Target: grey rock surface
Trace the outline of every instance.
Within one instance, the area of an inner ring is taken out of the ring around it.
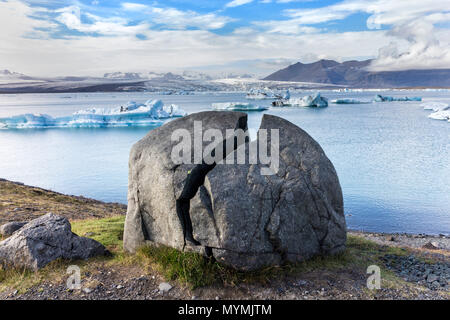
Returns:
[[[72,232],[70,222],[64,217],[49,213],[28,223],[10,237],[0,243],[0,263],[5,267],[17,267],[38,270],[53,261],[60,258],[72,260],[85,259],[99,255],[105,255],[107,251],[104,246],[95,240],[78,236]]]
[[[218,112],[214,111],[197,113],[171,121],[164,125],[151,131],[133,146],[130,153],[129,166],[128,209],[125,223],[124,240],[124,250],[131,252],[135,252],[137,248],[149,242],[154,242],[182,250],[188,246],[202,251],[202,247],[191,238],[190,222],[188,217],[189,201],[195,194],[199,186],[203,183],[204,173],[211,169],[211,165],[177,164],[171,160],[172,148],[178,144],[178,140],[172,141],[171,137],[176,129],[184,129],[188,131],[191,137],[191,141],[194,141],[194,123],[201,120],[203,132],[209,129],[219,129],[225,138],[227,129],[241,128],[246,131],[247,114],[238,112]],[[191,151],[191,163],[194,163],[194,145],[192,142]],[[216,147],[223,148],[221,142],[217,142]],[[203,142],[203,147],[210,144]]]
[[[158,243],[184,250],[194,250],[213,257],[224,264],[243,270],[252,270],[268,265],[276,265],[286,262],[302,261],[318,254],[335,254],[345,249],[346,235],[346,225],[344,216],[342,192],[335,169],[319,145],[305,132],[288,121],[274,116],[264,115],[260,129],[279,129],[279,170],[274,175],[263,175],[261,169],[268,166],[260,164],[231,164],[220,162],[199,172],[199,182],[192,187],[188,182],[186,170],[193,172],[198,166],[185,166],[171,167],[167,157],[170,147],[170,132],[176,126],[191,123],[189,117],[204,119],[202,123],[215,126],[219,123],[223,125],[220,129],[238,127],[234,122],[240,118],[239,113],[226,112],[229,122],[223,122],[224,113],[204,112],[170,122],[172,129],[165,126],[151,132],[133,147],[130,158],[129,203],[124,238],[124,248],[132,252],[145,243]],[[237,149],[227,156],[232,157],[241,151],[248,157],[250,149],[258,144],[257,140],[247,143],[234,145]],[[187,208],[183,216],[188,220],[189,228],[185,228],[176,209],[184,192]],[[272,138],[269,133],[269,145]]]
[[[21,222],[13,221],[15,222],[10,222],[5,224],[0,227],[0,235],[4,236],[5,237],[12,235],[13,233],[23,227],[26,223],[27,222]]]

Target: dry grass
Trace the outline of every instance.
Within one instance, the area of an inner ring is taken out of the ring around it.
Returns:
[[[0,179],[0,225],[12,221],[29,221],[49,212],[53,212],[66,217],[71,220],[78,219],[99,218],[126,214],[126,206],[122,204],[108,203],[82,197],[70,196],[39,188],[26,186],[21,184]]]

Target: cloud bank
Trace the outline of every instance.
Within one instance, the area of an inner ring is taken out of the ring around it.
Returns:
[[[423,1],[347,0],[332,5],[310,8],[316,2],[292,1],[257,1],[235,0],[212,10],[197,10],[193,7],[171,7],[130,2],[123,2],[117,7],[101,7],[102,2],[86,5],[78,2],[54,7],[45,6],[45,0],[40,6],[16,0],[0,1],[0,25],[5,32],[0,33],[0,69],[5,68],[32,75],[95,75],[116,71],[141,71],[145,70],[178,72],[186,69],[203,71],[224,69],[228,72],[251,73],[263,76],[289,63],[298,61],[309,62],[324,58],[339,60],[376,58],[371,66],[374,71],[431,68],[450,68],[449,25],[450,12],[445,10],[447,1]],[[257,14],[253,17],[239,12],[240,8],[253,8],[258,8],[270,18]],[[365,18],[365,26],[353,26],[352,18],[358,15]],[[273,9],[279,2],[282,7],[276,13]]]

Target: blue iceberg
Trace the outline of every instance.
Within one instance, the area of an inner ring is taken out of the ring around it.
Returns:
[[[345,98],[341,99],[336,99],[331,101],[332,103],[337,104],[363,104],[372,103],[369,101],[361,101],[354,99]]]
[[[45,114],[26,114],[14,116],[6,118],[0,118],[0,129],[40,128],[60,127],[61,128],[68,127],[72,128],[87,127],[110,127],[141,126],[154,125],[162,122],[167,119],[186,115],[186,112],[182,110],[176,105],[164,105],[161,100],[149,100],[143,104],[138,104],[132,101],[123,106],[111,109],[105,108],[91,108],[78,111],[69,116],[55,118]]]
[[[374,101],[377,102],[383,102],[402,101],[422,101],[422,98],[420,97],[402,97],[398,98],[389,96],[383,96],[379,94],[375,96]]]

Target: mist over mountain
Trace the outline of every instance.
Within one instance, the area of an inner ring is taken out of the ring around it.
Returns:
[[[316,62],[307,64],[299,62],[273,73],[263,80],[280,81],[310,82],[327,84],[342,85],[351,87],[374,88],[403,87],[450,87],[450,69],[429,69],[394,71],[382,71],[378,72],[370,71],[368,68],[372,60],[357,61],[353,60],[340,63],[332,60],[320,60]]]

